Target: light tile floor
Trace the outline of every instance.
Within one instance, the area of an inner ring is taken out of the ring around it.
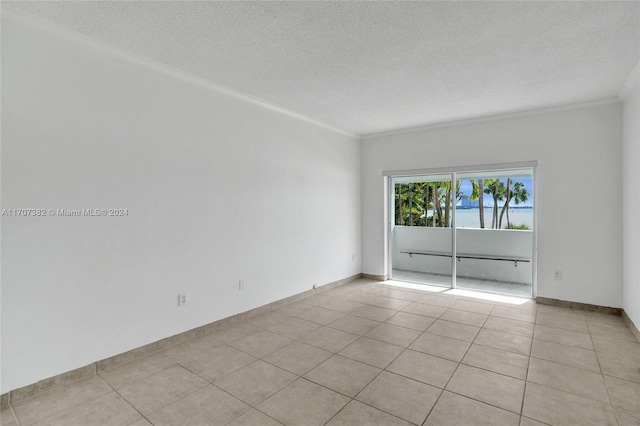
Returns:
[[[530,298],[532,294],[530,285],[519,283],[458,276],[456,282],[458,288],[493,293],[508,295],[516,297],[525,297]],[[451,276],[398,269],[393,269],[392,272],[393,279],[397,280],[430,285],[438,285],[451,286]]]
[[[179,345],[19,403],[2,411],[2,425],[191,425],[475,425],[640,425],[640,345],[619,317],[544,305],[528,300],[395,282],[382,283],[362,279]]]

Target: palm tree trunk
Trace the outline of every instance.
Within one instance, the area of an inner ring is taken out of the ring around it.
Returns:
[[[413,226],[413,187],[412,189],[413,184],[409,182],[408,190],[408,194],[409,214],[409,226]]]
[[[480,228],[485,228],[484,218],[484,214],[483,195],[484,194],[483,179],[478,179],[478,194],[479,208]]]
[[[451,190],[450,186],[446,188],[445,207],[445,220],[444,218],[445,227],[449,227],[450,222],[449,221],[450,218]]]
[[[502,223],[505,212],[508,212],[509,203],[509,199],[507,198],[505,201],[505,203],[502,208],[500,213],[499,220],[498,228],[501,229],[502,227]],[[508,224],[508,219],[507,222]]]
[[[505,200],[505,204],[504,204],[500,214],[499,223],[498,228],[501,229],[502,227],[502,221],[506,210],[507,213],[507,228],[508,226],[508,212],[509,204],[511,196],[510,189],[510,185],[511,183],[510,178],[507,178],[506,189]]]
[[[437,215],[436,206],[436,198],[437,200],[435,185],[430,185],[431,192],[432,198],[432,208],[433,212],[432,219],[432,226],[436,228],[436,219]]]
[[[497,225],[497,213],[498,207],[497,200],[494,195],[494,201],[492,213],[492,229],[495,229]]]
[[[440,203],[439,194],[438,188],[437,187],[435,182],[434,184],[434,202],[437,213],[439,226],[442,226],[442,215],[443,217],[442,211],[442,207]]]
[[[403,217],[402,213],[403,209],[403,204],[401,192],[402,188],[400,184],[396,186],[396,197],[397,201],[396,202],[396,224],[400,225],[404,225]]]
[[[496,179],[492,184],[492,194],[494,203],[492,215],[492,229],[493,229],[497,228],[498,224],[498,189],[500,181],[500,179]]]

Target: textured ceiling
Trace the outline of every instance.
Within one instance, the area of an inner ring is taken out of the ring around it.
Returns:
[[[82,2],[2,2],[7,6],[50,20],[131,53],[149,58],[211,81],[216,84],[351,133],[361,135],[503,113],[615,97],[640,56],[640,2],[198,2],[130,2],[86,1]]]

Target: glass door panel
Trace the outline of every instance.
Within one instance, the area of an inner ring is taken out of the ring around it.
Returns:
[[[533,209],[533,169],[463,173],[457,173],[456,214],[456,288],[483,291],[523,297],[532,297],[533,233],[534,218]]]
[[[391,233],[391,278],[398,280],[452,287],[451,271],[452,267],[452,232],[454,196],[452,190],[452,174],[439,174],[426,176],[394,177],[391,181],[392,190]]]

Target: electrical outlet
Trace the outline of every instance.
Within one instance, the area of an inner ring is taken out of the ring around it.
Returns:
[[[244,290],[245,286],[244,280],[239,280],[238,285],[238,290]]]
[[[562,278],[562,271],[560,270],[555,270],[554,273],[554,279],[557,280],[561,280]]]
[[[178,306],[182,306],[186,304],[187,303],[186,294],[187,293],[182,293],[178,295]]]

